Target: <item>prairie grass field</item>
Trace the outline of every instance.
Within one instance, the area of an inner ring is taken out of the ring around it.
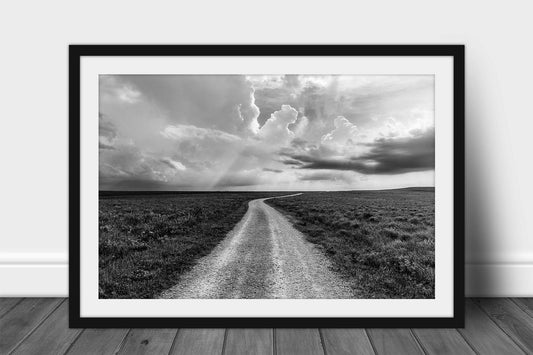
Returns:
[[[309,192],[293,197],[264,201],[288,216],[295,227],[305,235],[308,240],[323,250],[338,272],[346,279],[361,298],[434,298],[434,254],[435,249],[434,216],[434,188],[411,188],[394,190],[333,192]]]
[[[99,202],[99,298],[152,298],[174,285],[185,271],[189,270],[197,259],[209,253],[241,219],[247,210],[249,200],[272,196],[277,193],[236,192],[186,193],[157,193],[101,192]]]

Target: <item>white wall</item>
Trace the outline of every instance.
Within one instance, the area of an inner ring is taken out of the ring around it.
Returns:
[[[366,1],[359,6],[355,1],[280,1],[192,1],[181,7],[184,2],[140,1],[14,1],[1,3],[0,20],[1,174],[0,295],[67,295],[67,179],[67,93],[68,43],[86,44],[115,43],[148,44],[213,43],[417,44],[452,43],[466,44],[467,106],[467,289],[468,295],[533,295],[533,240],[531,228],[533,191],[531,162],[533,120],[531,116],[533,65],[531,2],[442,1],[438,4],[430,1]]]

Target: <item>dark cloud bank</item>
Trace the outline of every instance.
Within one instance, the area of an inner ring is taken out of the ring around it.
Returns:
[[[398,174],[417,171],[421,171],[434,169],[435,163],[435,137],[434,128],[413,137],[389,138],[380,138],[371,143],[363,144],[371,149],[368,152],[357,157],[339,159],[335,158],[331,158],[308,154],[292,154],[288,152],[281,152],[290,159],[282,161],[287,165],[296,166],[301,169],[321,169],[355,171],[364,174]]]

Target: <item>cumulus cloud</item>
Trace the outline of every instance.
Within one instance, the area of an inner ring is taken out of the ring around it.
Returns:
[[[413,172],[432,171],[434,163],[433,78],[424,76],[403,77],[385,76],[275,75],[250,76],[235,75],[113,75],[100,77],[99,157],[101,189],[169,189],[187,190],[238,189],[295,189],[350,188],[354,186],[400,186],[416,181],[431,184],[432,174],[411,176]]]
[[[423,110],[433,111],[433,90],[434,80],[433,76],[378,76],[324,75],[314,76],[304,75],[296,76],[292,75],[280,78],[276,81],[278,85],[263,85],[264,81],[254,81],[255,95],[256,101],[261,110],[259,118],[260,124],[268,118],[270,114],[283,104],[288,104],[295,108],[299,111],[299,116],[306,116],[312,129],[307,132],[307,139],[317,139],[332,129],[331,122],[336,116],[345,116],[360,126],[394,115],[403,120],[411,115],[412,107],[418,107]],[[278,83],[288,83],[282,86]]]
[[[321,138],[321,144],[332,145],[339,147],[347,145],[353,145],[357,142],[354,141],[355,137],[358,132],[358,129],[356,125],[352,124],[349,120],[342,116],[338,116],[334,121],[334,129],[330,132],[325,135]]]
[[[411,112],[410,120],[401,121],[394,117],[388,117],[383,120],[384,126],[379,132],[379,137],[407,137],[422,134],[428,130],[433,128],[434,125],[432,112],[427,110],[413,109]]]
[[[289,130],[290,130],[294,133],[295,137],[301,137],[305,135],[305,133],[308,129],[309,123],[309,119],[305,116],[298,116],[298,117],[295,122],[288,125]]]
[[[296,123],[298,113],[295,109],[288,105],[283,105],[279,111],[274,112],[261,128],[258,133],[258,137],[263,141],[275,145],[284,145],[289,143],[296,135],[289,129],[289,125]]]

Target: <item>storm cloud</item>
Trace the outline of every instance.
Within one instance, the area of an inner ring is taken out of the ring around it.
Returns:
[[[307,190],[377,188],[432,185],[434,173],[434,80],[433,76],[277,75],[101,75],[99,81],[99,172],[100,190]]]
[[[434,130],[432,129],[413,137],[387,138],[380,138],[371,143],[363,144],[371,149],[367,152],[357,157],[337,158],[330,158],[317,156],[297,154],[287,154],[290,159],[284,164],[293,165],[297,165],[302,169],[350,170],[364,174],[400,174],[409,172],[430,170],[434,169],[435,163],[435,139]]]

